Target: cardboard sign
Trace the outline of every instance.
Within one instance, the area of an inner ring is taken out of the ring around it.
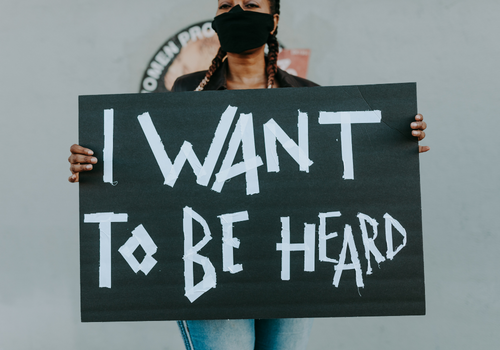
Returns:
[[[93,149],[99,160],[93,171],[81,174],[80,194],[81,313],[83,321],[109,321],[402,315],[423,315],[425,311],[418,143],[411,135],[410,124],[417,112],[415,83],[382,85],[235,91],[211,91],[168,94],[141,94],[80,97],[80,144]]]

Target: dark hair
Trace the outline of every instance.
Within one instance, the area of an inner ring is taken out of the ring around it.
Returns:
[[[279,44],[276,36],[279,28],[276,28],[275,32],[269,36],[267,43],[269,51],[268,50],[266,71],[268,79],[267,86],[269,88],[273,86],[275,80],[275,76],[278,68],[277,64],[279,49]],[[220,67],[223,61],[227,54],[222,48],[219,48],[218,53],[212,61],[211,65],[208,70],[204,78],[196,89],[195,91],[202,91],[208,83],[216,70]],[[268,0],[270,4],[271,10],[271,15],[280,14],[280,0]]]

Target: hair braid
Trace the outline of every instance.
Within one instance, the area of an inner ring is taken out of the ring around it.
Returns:
[[[199,85],[195,90],[196,91],[202,91],[208,83],[210,80],[215,71],[220,67],[227,53],[221,48],[219,48],[218,52],[214,59],[213,58],[212,63],[205,76],[203,80],[201,81]]]
[[[272,88],[274,84],[275,80],[275,76],[278,68],[277,64],[279,51],[279,44],[277,38],[278,28],[277,26],[274,32],[271,36],[270,34],[267,44],[269,49],[266,71],[268,78],[267,87]],[[274,16],[274,14],[280,14],[280,0],[269,0],[271,7],[271,12]]]
[[[272,88],[274,84],[275,78],[276,73],[278,68],[277,64],[279,51],[279,44],[277,40],[276,35],[272,34],[269,38],[267,43],[269,48],[269,50],[267,58],[267,62],[266,71],[268,78],[267,87]]]

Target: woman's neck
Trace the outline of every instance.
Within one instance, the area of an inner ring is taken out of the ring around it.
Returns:
[[[266,63],[264,51],[264,46],[261,47],[242,54],[227,53],[228,71],[226,75],[227,84],[227,88],[231,90],[240,89],[254,89],[267,88],[267,82]]]

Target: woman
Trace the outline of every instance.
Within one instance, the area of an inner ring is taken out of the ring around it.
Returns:
[[[316,86],[315,83],[288,74],[277,67],[277,59],[279,47],[276,37],[280,11],[279,0],[218,0],[218,9],[213,24],[222,46],[208,71],[198,72],[181,77],[174,83],[173,91],[254,89]],[[179,325],[186,344],[186,349],[271,349],[275,350],[284,349],[290,350],[306,349],[312,323],[312,319],[276,319],[274,320],[235,320],[179,321]],[[73,144],[69,158],[71,174],[69,182],[78,182],[80,172],[92,170],[93,164],[97,164],[97,158],[93,157],[93,151]],[[412,133],[420,142],[425,136],[426,124],[419,113],[411,125]],[[430,148],[426,146],[419,146],[419,152],[425,152]],[[269,48],[269,55],[265,55],[266,43]]]

